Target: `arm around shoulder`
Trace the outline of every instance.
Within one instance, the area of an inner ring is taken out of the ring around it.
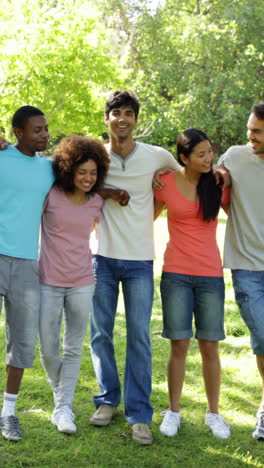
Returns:
[[[103,188],[98,191],[98,193],[104,200],[109,199],[111,199],[118,202],[121,206],[127,206],[129,201],[130,197],[127,191],[120,189],[107,188]]]

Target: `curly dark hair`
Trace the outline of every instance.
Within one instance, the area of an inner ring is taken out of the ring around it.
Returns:
[[[88,161],[89,160],[93,160],[97,166],[97,180],[88,195],[91,195],[96,192],[101,188],[107,173],[110,161],[109,156],[102,142],[97,139],[73,134],[63,138],[53,151],[53,166],[55,177],[55,184],[64,191],[73,193],[75,189],[74,182],[74,174],[79,165]]]

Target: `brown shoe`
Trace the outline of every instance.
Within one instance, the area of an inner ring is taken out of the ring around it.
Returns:
[[[137,423],[133,425],[132,426],[132,439],[140,444],[145,445],[151,445],[153,441],[152,433],[151,432],[148,425],[143,423]]]
[[[116,416],[117,412],[117,408],[112,406],[103,404],[104,405],[100,405],[90,419],[90,424],[94,425],[95,426],[106,426],[110,424],[112,419]]]

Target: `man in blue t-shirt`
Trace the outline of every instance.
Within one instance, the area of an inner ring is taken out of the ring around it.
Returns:
[[[32,106],[23,106],[16,111],[12,119],[12,125],[17,141],[16,146],[9,146],[0,153],[0,308],[1,312],[3,296],[5,300],[6,322],[6,364],[7,378],[3,406],[0,419],[0,425],[3,437],[9,440],[17,441],[21,439],[22,435],[18,419],[15,415],[15,406],[24,370],[32,366],[35,355],[35,346],[38,332],[39,310],[39,284],[37,263],[39,230],[43,203],[47,194],[53,183],[54,179],[51,160],[36,154],[46,149],[49,137],[47,121],[42,111]]]

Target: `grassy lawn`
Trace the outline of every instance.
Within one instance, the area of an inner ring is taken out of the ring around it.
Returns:
[[[191,468],[216,467],[223,468],[264,467],[264,443],[255,441],[251,435],[260,398],[261,388],[255,365],[255,360],[251,353],[247,331],[239,316],[234,300],[229,271],[225,273],[226,285],[226,323],[227,339],[221,343],[222,373],[221,411],[232,427],[232,437],[228,440],[220,440],[212,437],[204,423],[204,416],[206,409],[206,401],[200,367],[200,356],[194,339],[190,349],[185,383],[182,400],[182,424],[179,434],[172,438],[166,438],[159,433],[160,412],[167,408],[166,365],[170,343],[159,335],[162,327],[161,318],[161,307],[159,295],[159,278],[162,262],[162,256],[167,239],[166,218],[160,218],[155,225],[156,236],[155,297],[151,327],[151,333],[153,349],[153,390],[152,403],[155,410],[152,427],[154,438],[154,445],[145,448],[132,442],[130,429],[124,419],[122,404],[116,418],[111,426],[102,429],[89,426],[89,416],[93,413],[92,395],[97,392],[97,386],[92,367],[89,348],[88,335],[85,343],[80,378],[77,389],[74,407],[78,432],[73,436],[61,435],[49,421],[52,410],[52,396],[39,360],[38,353],[33,369],[25,372],[23,384],[17,406],[17,414],[20,418],[24,435],[23,441],[16,443],[8,442],[0,438],[0,467],[101,467],[148,467],[159,468],[180,467]],[[120,301],[116,320],[115,337],[116,354],[121,381],[123,379],[126,336],[122,301]],[[2,313],[0,320],[0,351],[1,355],[0,370],[1,374],[0,391],[4,391],[4,322]],[[226,217],[221,213],[218,232],[218,240],[221,249]]]

